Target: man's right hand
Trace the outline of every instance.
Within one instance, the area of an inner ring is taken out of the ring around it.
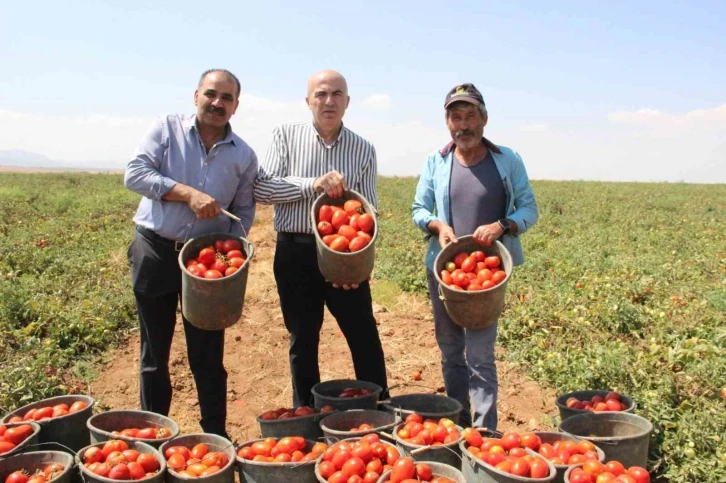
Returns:
[[[344,176],[336,170],[333,170],[315,179],[313,183],[313,189],[316,191],[323,191],[332,198],[340,198],[348,188]]]
[[[218,216],[222,212],[216,200],[207,194],[197,190],[193,190],[190,194],[188,204],[190,208],[195,214],[198,219],[206,219]]]
[[[459,242],[457,238],[452,227],[446,223],[442,221],[438,220],[433,220],[428,225],[428,229],[434,234],[438,236],[438,240],[442,249],[451,242],[455,243]]]

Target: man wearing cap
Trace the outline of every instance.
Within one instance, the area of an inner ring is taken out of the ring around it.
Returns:
[[[257,169],[257,159],[253,150],[232,131],[229,121],[239,105],[240,83],[235,75],[224,69],[213,69],[203,72],[194,95],[195,115],[166,115],[155,121],[144,136],[126,170],[125,187],[143,196],[133,220],[136,225],[128,251],[133,287],[140,324],[140,396],[142,409],[167,416],[171,405],[172,389],[168,365],[182,283],[178,261],[179,251],[187,239],[214,232],[244,236],[242,226],[221,214],[221,209],[225,208],[240,218],[247,233],[256,214],[253,190]],[[201,415],[200,425],[205,432],[228,437],[225,429],[227,373],[223,365],[224,330],[201,330],[183,319],[189,363],[196,385]]]
[[[428,285],[433,311],[436,337],[442,356],[442,369],[447,394],[461,403],[464,408],[460,419],[461,425],[497,429],[496,403],[498,387],[494,350],[497,330],[497,323],[481,330],[465,329],[451,320],[438,296],[438,284],[432,270],[436,256],[445,245],[457,242],[457,236],[472,235],[478,243],[487,246],[499,239],[511,253],[514,266],[525,262],[519,237],[537,222],[538,214],[536,202],[521,156],[510,148],[496,145],[482,135],[489,118],[483,97],[473,84],[467,83],[455,87],[447,94],[444,105],[446,122],[452,138],[451,142],[428,157],[419,180],[412,208],[414,221],[430,238],[425,258]]]

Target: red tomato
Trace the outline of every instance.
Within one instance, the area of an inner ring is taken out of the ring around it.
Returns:
[[[138,431],[136,435],[136,438],[147,439],[156,439],[156,432],[155,428],[143,428]]]
[[[521,446],[521,440],[519,434],[515,433],[508,432],[503,435],[502,440],[502,445],[504,449],[508,451],[514,448]]]
[[[229,239],[224,241],[223,245],[223,249],[222,253],[225,254],[232,250],[237,250],[241,251],[241,244],[239,240],[233,239]]]
[[[322,237],[323,242],[328,246],[331,244],[333,240],[334,240],[339,236],[336,234],[329,234],[331,235],[326,235]],[[331,228],[332,230],[332,226],[331,224]]]
[[[357,236],[350,241],[349,248],[350,252],[356,252],[361,250],[369,244],[369,240],[363,237]]]
[[[210,267],[214,262],[216,258],[216,254],[214,250],[209,248],[203,248],[200,252],[197,258],[198,262],[206,266],[206,267]]]
[[[333,210],[329,205],[322,205],[319,210],[318,217],[318,221],[322,221],[329,222],[332,220]]]
[[[351,215],[349,225],[357,231],[361,230],[360,229],[358,224],[358,220],[360,216],[358,213]]]
[[[530,462],[530,473],[529,477],[534,478],[546,478],[549,474],[549,467],[543,459],[539,458],[536,458]]]
[[[489,268],[495,268],[499,267],[500,263],[500,258],[497,256],[489,256],[484,259],[484,261],[485,265]]]
[[[349,215],[345,211],[339,210],[341,211],[337,211],[333,214],[331,223],[336,232],[340,227],[349,223],[350,219]]]
[[[44,408],[37,409],[34,416],[34,420],[37,421],[43,418],[50,417],[52,416],[53,412],[53,408],[51,407],[42,407]]]
[[[420,479],[418,480],[429,481],[433,477],[433,473],[430,466],[425,463],[420,463],[415,465],[415,470],[416,476]]]
[[[33,428],[29,424],[25,424],[18,426],[9,428],[5,431],[0,440],[11,443],[17,445],[24,441],[27,437],[31,436],[33,432]]]
[[[534,451],[539,451],[541,444],[541,440],[538,435],[531,432],[521,433],[520,437],[522,446],[530,449]]]
[[[224,240],[223,240],[219,239],[221,240],[216,240],[214,244],[214,248],[217,252],[224,253]]]
[[[571,472],[569,482],[572,483],[593,483],[594,479],[590,475],[586,473],[580,468],[576,468]]]
[[[461,269],[465,272],[473,272],[476,267],[476,259],[471,256],[467,256],[462,262],[461,265]]]
[[[140,454],[139,452],[135,450],[130,449],[122,452],[122,454],[127,461],[132,462],[136,462]]]
[[[345,236],[337,235],[337,237],[331,242],[330,247],[332,250],[340,252],[345,252],[348,250],[350,242]]]
[[[471,252],[470,256],[474,257],[477,263],[478,262],[484,262],[484,261],[486,257],[483,251],[479,250],[478,250]]]
[[[145,478],[146,473],[143,467],[139,463],[133,462],[128,463],[128,468],[131,479],[136,480]]]
[[[454,257],[452,260],[455,264],[457,268],[461,268],[463,262],[468,256],[469,255],[465,252],[458,252]]]
[[[648,471],[644,468],[637,466],[630,466],[627,471],[628,475],[634,478],[637,483],[650,483],[650,477]]]
[[[390,477],[391,482],[401,482],[407,479],[413,479],[415,476],[415,468],[414,463],[412,459],[408,457],[404,457],[398,459],[393,465]]]
[[[477,279],[482,283],[487,280],[491,280],[493,273],[491,270],[485,268],[485,269],[481,270],[477,272]]]
[[[218,279],[223,278],[223,274],[217,270],[207,270],[204,274],[204,278],[207,279]]]
[[[187,266],[187,271],[191,274],[199,277],[203,277],[203,272],[199,265],[192,265],[188,267]]]
[[[14,471],[5,479],[5,483],[26,483],[30,479],[29,478],[26,474],[21,471]]]
[[[447,285],[453,283],[453,279],[450,273],[446,270],[442,270],[440,274],[440,277],[443,283]]]
[[[146,453],[142,453],[137,458],[136,462],[142,466],[147,473],[156,471],[160,469],[160,464],[156,457],[152,454]]]
[[[454,283],[458,286],[462,288],[466,288],[469,284],[470,280],[467,275],[463,272],[459,272],[454,275],[453,276]]]
[[[114,465],[109,472],[108,477],[115,480],[127,480],[131,479],[130,471],[127,465],[123,463]]]
[[[176,470],[180,470],[186,468],[186,460],[181,453],[175,453],[170,455],[167,459],[167,464],[169,468]]]
[[[359,230],[357,234],[359,234],[357,235],[364,238],[369,242],[369,244],[372,239],[372,236],[369,234],[361,230]]]
[[[350,241],[351,241],[357,236],[357,232],[354,228],[349,225],[343,225],[337,231],[338,235],[344,236]]]
[[[322,461],[319,465],[318,469],[320,473],[323,478],[327,479],[335,473],[336,469],[332,462],[328,461]]]
[[[511,468],[511,474],[518,476],[529,476],[530,470],[530,465],[528,461],[523,457],[521,457],[513,461]]]
[[[361,214],[357,221],[359,229],[364,232],[371,234],[373,233],[375,225],[375,221],[372,215],[368,213],[363,213],[365,214]]]
[[[506,279],[507,275],[505,271],[499,271],[493,272],[491,280],[494,285],[497,285]]]
[[[330,222],[324,221],[320,221],[317,226],[317,229],[320,235],[323,236],[329,235],[334,232],[333,231],[333,227]]]
[[[344,203],[343,210],[351,216],[359,212],[362,208],[362,204],[360,201],[356,200],[349,200]]]
[[[164,456],[168,459],[174,454],[180,454],[183,458],[185,463],[191,456],[191,454],[189,449],[183,446],[172,446],[165,449]]]

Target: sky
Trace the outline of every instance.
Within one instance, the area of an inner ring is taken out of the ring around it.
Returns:
[[[264,2],[161,0],[88,1],[40,0],[32,2],[2,2],[0,16],[0,149],[35,152],[68,165],[123,168],[154,117],[168,113],[194,113],[193,96],[200,73],[209,68],[227,68],[240,77],[243,94],[231,126],[263,159],[275,124],[311,119],[304,101],[307,77],[318,70],[332,68],[347,77],[351,99],[344,121],[347,127],[375,143],[380,175],[418,175],[428,155],[450,141],[443,110],[444,96],[453,86],[472,81],[484,95],[489,115],[485,136],[520,153],[532,179],[726,183],[726,1],[611,1],[379,1],[312,2],[269,0]]]

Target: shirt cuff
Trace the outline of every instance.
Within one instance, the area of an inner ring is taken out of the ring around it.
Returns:
[[[166,177],[162,177],[161,182],[159,187],[157,201],[162,201],[163,197],[177,184],[177,181]]]
[[[315,178],[303,178],[301,186],[301,194],[303,199],[312,198],[314,194],[313,184],[314,185]]]

